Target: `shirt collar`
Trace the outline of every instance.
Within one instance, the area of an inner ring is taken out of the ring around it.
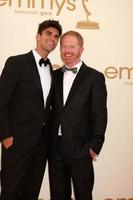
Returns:
[[[40,61],[41,57],[34,48],[32,51],[35,58],[35,60],[38,66],[39,63],[39,59]]]
[[[80,62],[73,66],[72,68],[77,68],[77,74],[82,64],[82,61],[80,61]],[[69,68],[66,64],[65,67]]]

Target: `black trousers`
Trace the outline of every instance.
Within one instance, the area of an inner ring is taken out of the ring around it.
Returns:
[[[37,200],[38,198],[44,174],[46,163],[47,158],[47,154],[45,146],[45,135],[44,137],[43,133],[35,147],[31,148],[25,148],[19,147],[14,141],[14,144],[8,149],[4,149],[6,148],[2,147],[2,161],[1,166],[2,164],[1,175],[1,193],[0,200]]]
[[[52,155],[49,160],[49,170],[50,186],[51,200],[71,200],[71,179],[72,181],[74,190],[75,198],[77,200],[92,200],[92,193],[94,181],[94,173],[92,161],[89,156],[80,159],[76,159],[72,157],[69,154],[65,148],[61,137],[59,136],[56,142],[56,151],[52,152]]]

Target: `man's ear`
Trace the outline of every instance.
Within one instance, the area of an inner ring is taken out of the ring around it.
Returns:
[[[37,41],[41,40],[40,39],[40,35],[41,34],[37,33],[36,38]]]

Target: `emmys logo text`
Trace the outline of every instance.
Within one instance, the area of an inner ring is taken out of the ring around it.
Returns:
[[[76,9],[76,5],[75,0],[60,0],[62,1],[54,0],[39,0],[41,1],[35,0],[19,0],[15,1],[11,0],[0,0],[0,6],[4,6],[6,5],[10,7],[13,7],[14,6],[18,8],[35,8],[46,9],[44,8],[52,10],[56,7],[57,9],[56,15],[59,15],[61,12],[64,6],[67,6],[67,9],[70,11],[72,11]]]
[[[130,80],[133,78],[133,67],[119,67],[119,68],[112,66],[110,66],[106,68],[105,69],[104,73],[107,78],[112,79],[118,78],[121,79],[125,79],[123,78]]]
[[[0,6],[3,7],[1,6],[15,7],[15,13],[26,14],[40,14],[41,16],[48,15],[52,15],[54,11],[55,13],[55,15],[58,16],[60,15],[64,8],[65,8],[69,11],[74,11],[79,8],[77,2],[79,1],[73,0],[39,0],[41,1],[35,0],[15,0],[17,1],[9,0],[0,0]],[[89,0],[81,0],[81,4],[83,11],[85,15],[85,20],[77,21],[76,28],[83,29],[99,29],[99,25],[97,22],[93,21],[92,22],[89,18],[91,14],[92,13],[88,10],[88,6],[87,4]],[[36,11],[37,8],[40,11]]]
[[[133,67],[120,67],[108,66],[110,67],[106,67],[104,71],[105,76],[106,78],[111,80],[118,79],[123,81],[125,85],[129,86],[133,86]],[[114,200],[112,199],[106,199],[109,200]],[[125,199],[119,199],[122,200],[127,200]],[[129,200],[133,200],[133,199],[129,199]],[[118,198],[117,200],[119,200]]]

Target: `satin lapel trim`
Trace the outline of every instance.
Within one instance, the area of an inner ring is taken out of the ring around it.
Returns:
[[[46,107],[47,105],[48,104],[49,104],[50,97],[51,97],[54,86],[53,79],[53,70],[52,65],[50,65],[50,69],[51,79],[51,85],[50,89],[46,102]]]
[[[57,101],[61,103],[59,105],[63,106],[63,74],[61,70],[60,73],[58,73],[57,81],[54,83],[57,84],[57,91],[56,91],[58,95],[57,94],[58,99],[59,100]]]
[[[86,71],[84,66],[83,63],[73,83],[69,93],[68,96],[67,100],[66,101],[65,106],[67,106],[71,100],[74,94],[78,92],[79,85],[84,81],[86,75]]]
[[[32,52],[30,52],[29,56],[30,54],[29,59],[31,61],[29,61],[32,68],[32,72],[33,78],[35,82],[35,85],[37,89],[37,92],[38,90],[41,95],[43,100],[43,93],[41,83],[39,74],[36,64],[34,57]]]

